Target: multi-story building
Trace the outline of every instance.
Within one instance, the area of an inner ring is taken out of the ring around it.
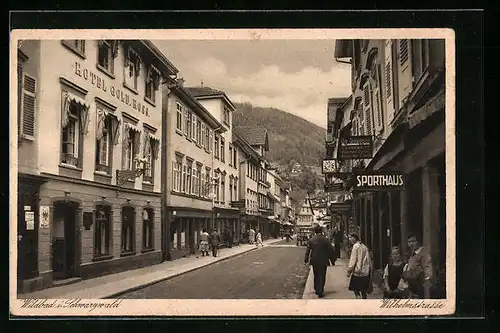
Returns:
[[[314,217],[312,209],[310,204],[306,199],[300,207],[298,212],[296,214],[296,225],[295,223],[296,228],[312,227],[312,226],[314,222]]]
[[[182,82],[170,88],[164,85],[164,108],[167,115],[166,122],[167,139],[166,156],[168,162],[167,183],[167,207],[166,216],[169,222],[169,259],[176,259],[188,254],[195,253],[198,243],[199,235],[202,229],[213,227],[212,220],[214,216],[214,203],[220,201],[214,196],[220,193],[217,183],[220,179],[220,174],[215,176],[213,171],[219,167],[214,162],[214,137],[217,137],[227,130],[220,122],[183,87]]]
[[[162,98],[160,88],[162,80],[178,71],[156,48],[151,42],[144,40],[25,40],[18,47],[18,178],[19,182],[18,209],[18,276],[20,290],[42,289],[65,281],[102,275],[157,263],[162,260],[161,241],[161,214],[160,161]]]
[[[259,155],[246,140],[239,136],[237,132],[233,130],[232,144],[240,156],[239,163],[239,180],[240,178],[239,186],[240,196],[239,198],[241,202],[242,200],[240,237],[242,237],[251,227],[256,229],[258,225],[258,216],[260,216],[258,201],[258,171],[260,167],[261,158]]]
[[[269,162],[265,160],[265,155],[269,150],[269,146],[268,133],[266,129],[262,127],[242,126],[238,126],[233,129],[241,137],[259,154],[260,165],[256,171],[258,206],[259,215],[257,217],[257,227],[261,232],[264,239],[268,238],[270,234],[270,229],[268,216],[272,216],[273,212],[271,200],[267,194],[271,184],[267,179],[267,171],[270,166]]]
[[[362,193],[355,196],[353,213],[355,222],[360,226],[362,237],[373,251],[375,268],[382,268],[387,263],[391,246],[400,245],[404,253],[408,254],[407,237],[410,232],[422,235],[424,245],[430,251],[438,281],[443,282],[446,257],[445,184],[445,98],[445,53],[444,40],[399,39],[395,40],[338,40],[334,56],[338,59],[345,58],[351,63],[353,108],[342,113],[350,119],[349,128],[345,127],[339,131],[339,135],[370,135],[373,139],[373,158],[352,166],[374,171],[399,171],[407,175],[406,190],[388,192]]]
[[[275,168],[270,167],[267,171],[267,179],[270,184],[270,186],[267,192],[268,199],[272,210],[272,215],[268,216],[269,224],[269,233],[271,237],[276,238],[279,236],[281,216],[282,216],[280,190],[282,182],[281,177],[277,173]]]
[[[231,201],[238,202],[240,193],[238,192],[240,180],[239,157],[233,147],[232,139],[233,127],[232,115],[235,109],[233,104],[223,91],[217,90],[207,87],[190,87],[186,89],[211,115],[221,123],[221,130],[214,131],[213,144],[213,169],[212,169],[214,181],[214,222],[213,226],[220,232],[227,230],[234,236],[240,235],[240,225],[239,221],[240,213],[240,208],[231,204]]]

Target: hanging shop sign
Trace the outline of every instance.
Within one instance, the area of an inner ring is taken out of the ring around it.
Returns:
[[[339,203],[331,203],[329,207],[329,212],[332,214],[348,214],[351,212],[352,208],[353,207],[349,204]]]
[[[338,158],[342,160],[355,159],[367,159],[372,158],[373,144],[371,136],[353,136],[340,139],[339,146],[338,154]]]
[[[322,173],[325,174],[337,173],[340,169],[341,165],[340,166],[340,161],[336,159],[326,159],[322,161]]]
[[[406,175],[400,172],[372,172],[370,173],[365,172],[361,173],[356,173],[355,176],[354,186],[354,190],[359,191],[383,191],[400,190],[404,190],[406,186]]]

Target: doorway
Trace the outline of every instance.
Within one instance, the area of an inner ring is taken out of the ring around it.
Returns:
[[[78,253],[77,248],[77,230],[76,226],[77,216],[77,204],[72,202],[56,202],[54,205],[53,230],[52,251],[52,261],[53,279],[56,280],[67,279],[75,276],[77,271],[77,257]]]

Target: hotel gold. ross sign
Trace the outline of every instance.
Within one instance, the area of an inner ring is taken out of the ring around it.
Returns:
[[[141,103],[130,95],[125,91],[107,83],[106,80],[90,70],[88,68],[82,67],[81,63],[77,61],[75,64],[75,74],[80,77],[89,82],[95,87],[105,92],[109,92],[109,94],[117,100],[126,105],[149,117],[150,117],[149,109],[145,103]]]

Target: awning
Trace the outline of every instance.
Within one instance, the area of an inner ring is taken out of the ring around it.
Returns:
[[[280,198],[275,195],[269,191],[267,193],[268,197],[275,201],[278,201],[276,202],[280,201]]]
[[[439,111],[444,109],[445,105],[445,93],[446,92],[442,91],[432,98],[423,106],[417,110],[411,113],[408,117],[408,124],[410,129],[416,126],[426,119]]]
[[[75,95],[68,91],[63,92],[63,104],[61,122],[62,127],[64,128],[67,126],[69,119],[70,107],[72,103],[76,103],[77,105],[81,106],[80,119],[84,125],[80,129],[85,134],[88,124],[88,111],[90,107],[90,104],[86,102],[83,98]]]

